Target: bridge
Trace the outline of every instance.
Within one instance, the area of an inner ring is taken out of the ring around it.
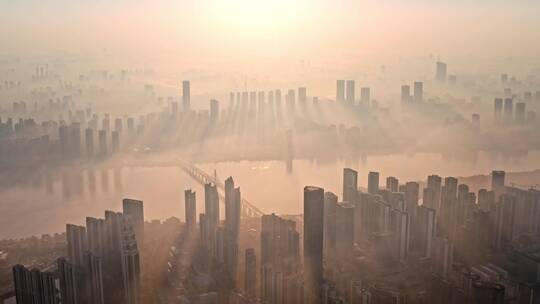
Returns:
[[[217,176],[212,176],[194,165],[180,160],[180,166],[183,171],[199,183],[203,185],[210,183],[215,184],[218,190],[220,200],[224,203],[224,195],[225,187],[224,183],[218,180]],[[261,217],[265,213],[253,204],[244,198],[242,196],[241,201],[241,212],[243,217]]]

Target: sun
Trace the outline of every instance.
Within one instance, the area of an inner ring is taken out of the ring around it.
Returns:
[[[220,25],[231,29],[255,31],[279,31],[287,28],[301,20],[302,16],[301,12],[303,1],[269,0],[209,0],[208,4],[216,23]]]

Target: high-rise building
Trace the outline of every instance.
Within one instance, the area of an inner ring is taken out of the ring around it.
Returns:
[[[234,182],[231,176],[225,182],[225,227],[224,250],[225,262],[231,276],[235,279],[237,272],[238,250],[238,242],[240,225],[241,205],[241,196],[240,189],[234,187]]]
[[[450,273],[453,262],[454,247],[452,243],[448,239],[437,237],[433,239],[433,247],[431,261],[431,267],[433,272],[438,275],[443,279],[447,279]]]
[[[374,195],[379,193],[379,173],[377,172],[369,172],[368,177],[368,193]]]
[[[139,200],[129,199],[123,199],[123,212],[124,216],[129,216],[133,227],[136,235],[137,241],[138,246],[142,247],[144,244],[144,218],[143,201]]]
[[[416,242],[419,249],[422,257],[427,258],[431,258],[433,238],[435,237],[435,226],[436,222],[435,216],[436,210],[423,205],[417,208],[417,229]]]
[[[215,122],[218,120],[219,116],[219,101],[212,99],[210,102],[210,121]]]
[[[343,201],[346,202],[352,202],[355,200],[358,187],[358,174],[355,170],[348,168],[344,168],[343,173]]]
[[[99,130],[98,136],[99,148],[99,156],[102,157],[106,156],[108,153],[107,135],[107,131],[105,130]]]
[[[313,299],[314,301],[309,303],[319,303],[321,296],[321,289],[323,281],[323,239],[324,233],[323,229],[324,225],[324,189],[310,186],[305,186],[304,191],[304,275],[307,291],[306,295],[308,299]]]
[[[16,265],[12,267],[13,273],[14,284],[16,303],[27,304],[39,303],[42,304],[59,304],[59,299],[57,289],[55,283],[54,273],[48,272],[42,272],[36,269],[30,270],[22,265]]]
[[[305,106],[307,101],[307,91],[305,87],[299,87],[298,90],[298,97],[299,103],[300,105]]]
[[[424,190],[423,201],[423,205],[427,207],[431,208],[437,211],[440,207],[441,194],[441,190],[442,180],[440,176],[436,175],[430,175],[427,179],[427,186]]]
[[[526,103],[522,102],[517,102],[515,106],[515,119],[516,123],[521,124],[525,123],[526,109]]]
[[[513,120],[513,99],[511,98],[505,98],[504,101],[503,109],[504,111],[504,122],[507,123],[511,123]]]
[[[397,178],[392,176],[388,176],[386,180],[386,190],[390,191],[391,192],[398,192],[399,184],[399,182]]]
[[[324,222],[324,245],[325,257],[329,260],[335,258],[336,241],[337,233],[336,229],[337,219],[337,211],[338,197],[334,193],[330,192],[325,192],[324,201],[324,211],[325,215]]]
[[[402,103],[406,103],[411,101],[410,88],[410,86],[408,85],[402,85],[401,88],[401,101]]]
[[[111,132],[112,146],[112,152],[118,152],[120,148],[120,135],[119,131],[116,130]]]
[[[183,91],[182,100],[183,111],[186,112],[190,111],[191,110],[190,101],[190,82],[186,80],[185,79],[182,83],[182,87]]]
[[[207,183],[209,184],[205,184],[205,213],[207,217],[213,227],[217,227],[219,224],[219,198],[216,185],[211,183]]]
[[[354,222],[355,206],[350,203],[344,203],[336,205],[336,221],[335,226],[336,234],[335,238],[336,244],[336,255],[337,261],[345,262],[350,261],[351,255],[353,251],[354,237]]]
[[[186,224],[189,229],[194,229],[196,225],[196,218],[197,214],[196,205],[196,196],[195,192],[190,189],[189,190],[185,190],[184,195],[185,193],[185,218]]]
[[[399,261],[401,263],[405,263],[408,256],[409,251],[410,235],[410,220],[409,213],[396,209],[390,209],[390,221],[389,228],[392,235],[392,251],[395,260]]]
[[[369,104],[370,100],[371,102],[370,88],[368,87],[362,87],[360,92],[361,94],[360,99],[361,103],[365,104]]]
[[[498,171],[494,170],[496,171],[492,171],[491,178],[491,189],[495,194],[495,199],[497,202],[499,198],[505,191],[505,171]]]
[[[437,81],[442,82],[446,82],[447,76],[447,64],[442,62],[437,62],[436,65],[436,75],[435,77]]]
[[[355,81],[353,80],[347,80],[346,83],[346,102],[351,105],[354,105],[355,103]]]
[[[62,303],[78,303],[82,302],[83,294],[82,285],[83,287],[83,275],[80,270],[76,268],[77,267],[70,263],[64,258],[58,258],[57,261],[57,265],[60,289],[61,299]]]
[[[91,217],[86,218],[87,241],[88,247],[88,251],[92,253],[97,256],[103,256],[105,252],[106,240],[106,231],[105,220]]]
[[[414,92],[413,90],[414,98],[414,102],[418,103],[423,101],[423,82],[417,82],[414,82]]]
[[[94,130],[90,128],[87,128],[85,131],[85,155],[89,157],[94,155]]]
[[[495,98],[494,101],[494,118],[496,123],[500,123],[502,119],[503,103],[503,99],[501,98]]]
[[[339,102],[344,102],[345,100],[345,80],[337,80],[336,87],[336,101]]]
[[[416,213],[416,209],[418,205],[419,199],[419,184],[416,182],[407,182],[405,186],[405,208],[406,206],[405,212],[406,210],[413,219]]]
[[[104,304],[103,274],[102,258],[97,256],[90,252],[85,252],[84,257],[84,294],[91,304]]]
[[[86,228],[83,226],[79,226],[71,224],[67,224],[66,227],[67,251],[68,257],[68,261],[74,265],[79,266],[83,265],[83,255],[87,248]]]
[[[140,298],[140,293],[141,289],[140,282],[140,267],[139,254],[135,230],[131,223],[131,219],[129,217],[122,220],[121,229],[122,240],[121,245],[121,251],[122,271],[123,283],[124,303],[129,304],[136,304],[141,303]]]
[[[249,248],[245,250],[245,284],[244,288],[247,295],[252,298],[256,297],[256,282],[257,284],[256,273],[257,269],[256,264],[256,257],[254,248]]]

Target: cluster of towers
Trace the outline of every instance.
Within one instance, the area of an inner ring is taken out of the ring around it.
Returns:
[[[29,270],[22,265],[14,265],[13,271],[15,290],[17,303],[25,304],[48,303],[52,304],[63,303],[73,304],[78,303],[96,304],[111,303],[136,304],[141,302],[141,273],[140,248],[144,242],[144,225],[143,202],[137,200],[123,199],[123,213],[111,211],[105,211],[105,218],[101,219],[90,217],[86,217],[86,227],[70,224],[66,224],[67,256],[57,259],[56,270],[50,271]]]
[[[356,105],[355,88],[355,80],[337,80],[336,89],[336,101],[338,102],[345,103],[351,105]],[[369,87],[360,87],[360,104],[368,104],[371,100],[371,93]]]

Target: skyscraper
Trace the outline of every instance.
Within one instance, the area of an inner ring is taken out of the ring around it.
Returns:
[[[339,102],[344,102],[345,100],[345,80],[337,80],[336,85],[336,101]]]
[[[437,62],[436,65],[436,75],[435,77],[437,81],[442,82],[446,82],[447,74],[447,64],[442,62]]]
[[[87,128],[85,131],[85,153],[87,157],[95,155],[94,154],[94,130],[90,128]]]
[[[379,192],[379,173],[377,172],[369,172],[368,177],[368,193],[373,194],[378,194]]]
[[[411,101],[410,88],[410,86],[408,85],[402,85],[401,88],[401,101],[402,103],[406,103]]]
[[[526,103],[522,102],[517,102],[515,106],[515,119],[516,123],[521,124],[525,123],[526,107]]]
[[[423,82],[417,82],[419,81],[415,82],[414,83],[414,102],[418,103],[423,101]]]
[[[194,229],[196,225],[196,196],[195,192],[190,189],[189,190],[185,190],[185,216],[186,224],[189,229]]]
[[[68,257],[68,261],[74,265],[79,266],[83,265],[83,255],[87,248],[86,228],[83,226],[79,226],[71,224],[67,224],[66,227],[67,251]]]
[[[344,168],[343,173],[343,201],[346,202],[353,202],[355,199],[358,186],[358,175],[356,171],[352,169],[348,168]]]
[[[106,228],[104,219],[99,219],[91,217],[87,217],[86,220],[87,240],[88,246],[88,251],[98,256],[102,256],[105,252],[106,240]]]
[[[360,92],[361,94],[360,99],[361,103],[365,104],[369,104],[369,103],[371,99],[370,92],[370,88],[368,87],[362,87]]]
[[[325,215],[324,222],[324,251],[325,257],[329,260],[335,258],[336,240],[337,232],[336,233],[337,215],[337,211],[338,197],[334,193],[330,192],[325,192],[324,201],[324,211]]]
[[[398,179],[392,176],[388,176],[386,180],[386,189],[391,192],[398,192],[399,184],[399,183]]]
[[[138,246],[142,247],[144,243],[144,218],[143,201],[139,200],[129,199],[123,199],[123,214],[130,217],[131,223],[134,229],[136,235]]]
[[[42,272],[36,269],[30,270],[22,265],[16,265],[12,267],[13,273],[14,283],[16,302],[22,304],[31,304],[35,303],[46,304],[59,304],[59,299],[55,285],[54,273],[48,272]]]
[[[135,226],[133,224],[133,218],[129,216],[123,216],[121,220],[121,252],[122,274],[123,282],[124,304],[136,304],[141,303],[140,298],[141,287],[139,250],[137,244],[137,236]]]
[[[307,298],[314,301],[309,303],[319,303],[321,296],[321,289],[323,281],[323,237],[324,233],[323,229],[324,225],[324,189],[310,186],[304,187],[304,271],[307,290]]]
[[[355,81],[353,80],[347,80],[346,83],[346,102],[350,105],[354,105],[355,103]]]
[[[183,91],[182,99],[183,111],[186,112],[190,111],[191,110],[190,103],[190,82],[186,80],[185,79],[182,83],[182,87]]]
[[[60,291],[62,303],[78,303],[82,300],[83,296],[82,285],[83,276],[82,272],[64,258],[57,258],[57,264],[58,274],[60,286]]]
[[[513,120],[513,99],[511,98],[506,98],[504,101],[503,110],[504,108],[504,122],[507,123],[511,123]]]
[[[496,123],[500,123],[502,118],[503,104],[503,99],[501,98],[495,98],[494,101],[494,118]]]
[[[305,106],[307,101],[307,91],[305,87],[299,87],[298,90],[298,97],[299,103],[300,105]]]
[[[498,201],[501,194],[502,195],[505,191],[505,171],[492,171],[491,178],[491,190],[495,193],[495,197],[496,201]]]
[[[90,252],[85,252],[84,257],[84,294],[91,304],[104,304],[103,277],[103,273],[102,258],[97,256]]]
[[[224,254],[226,266],[233,279],[236,279],[238,255],[238,241],[240,225],[241,205],[241,194],[239,188],[234,188],[234,182],[231,176],[225,182],[225,223]]]
[[[212,99],[210,102],[210,120],[211,122],[215,122],[218,120],[219,116],[219,101]]]
[[[427,186],[424,190],[423,201],[423,205],[427,207],[431,208],[435,210],[439,210],[441,197],[441,188],[442,180],[440,176],[436,175],[430,175],[427,179]]]
[[[256,257],[254,248],[249,248],[245,250],[245,282],[244,286],[246,294],[253,299],[256,295],[256,285],[257,281],[256,276]]]
[[[344,262],[348,262],[350,257],[352,257],[353,246],[355,237],[354,236],[354,224],[355,206],[350,203],[344,203],[336,205],[336,226],[335,230],[336,236],[335,235],[336,245],[336,255],[337,261]]]

